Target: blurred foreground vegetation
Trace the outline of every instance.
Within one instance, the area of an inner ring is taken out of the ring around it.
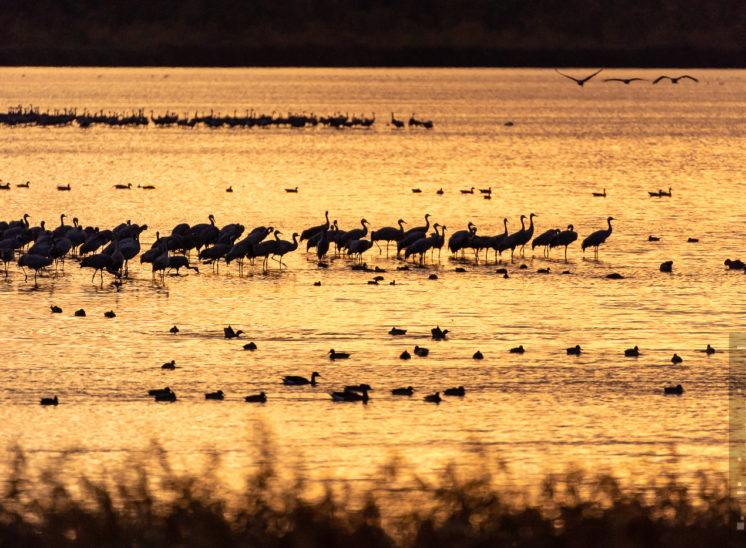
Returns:
[[[4,0],[0,16],[0,65],[299,66],[633,66],[683,66],[742,67],[746,61],[746,3],[734,0],[628,0],[622,3],[599,0],[395,0],[123,0],[115,3],[108,0]]]
[[[245,486],[226,489],[218,478],[219,461],[210,462],[201,474],[185,474],[174,471],[165,452],[154,446],[151,458],[103,479],[73,479],[65,473],[64,456],[38,474],[32,473],[23,452],[16,449],[0,486],[0,546],[46,547],[53,546],[180,547],[237,546],[278,547],[483,547],[643,547],[652,546],[701,547],[745,546],[746,536],[734,528],[740,512],[736,501],[729,496],[725,479],[713,481],[703,474],[699,488],[693,493],[672,476],[643,493],[606,476],[588,478],[578,471],[546,478],[536,496],[496,486],[495,476],[485,472],[461,478],[451,466],[434,483],[415,476],[412,489],[398,489],[402,469],[396,462],[385,468],[369,488],[336,490],[310,485],[301,479],[280,480],[272,450],[264,449],[256,469],[247,476]],[[315,486],[318,495],[308,495]]]

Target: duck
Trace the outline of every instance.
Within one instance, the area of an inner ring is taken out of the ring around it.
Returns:
[[[465,390],[463,386],[459,386],[458,388],[451,388],[447,389],[444,391],[444,395],[451,396],[462,396],[462,398],[465,394]]]
[[[717,351],[709,344],[707,344],[707,348],[700,351],[709,355],[714,353]]]
[[[179,331],[178,327],[174,325],[172,328],[170,328],[169,332],[174,335],[178,333]]]
[[[104,312],[104,316],[107,318],[114,318],[116,317],[116,313],[112,310]]]
[[[475,354],[471,357],[476,360],[482,360],[484,357],[480,350],[474,353]]]
[[[652,236],[654,235],[649,235],[648,240],[650,242],[655,242],[660,241],[660,237]]]
[[[506,275],[508,272],[506,268],[500,268],[495,271],[498,274],[502,274]]]
[[[283,384],[288,385],[309,385],[316,386],[316,377],[322,377],[318,372],[313,372],[311,376],[311,380],[308,380],[307,378],[299,376],[285,376],[283,379]]]
[[[745,268],[746,266],[743,262],[739,259],[734,260],[726,259],[724,263],[729,269],[734,270],[740,270]]]
[[[61,307],[54,305],[50,305],[51,312],[54,313],[62,313],[63,311]]]
[[[424,357],[428,356],[429,353],[429,349],[424,347],[420,347],[416,345],[414,348],[414,354],[418,356],[419,357]]]
[[[162,365],[161,368],[167,370],[173,370],[176,368],[175,364],[175,360],[172,359],[170,362],[167,362]]]
[[[265,392],[261,392],[260,394],[254,395],[250,395],[245,397],[245,401],[248,402],[266,403],[267,399]]]
[[[446,339],[446,336],[449,331],[448,329],[442,330],[439,326],[435,326],[437,327],[431,329],[432,338],[436,340],[441,340]]]
[[[334,349],[330,349],[329,354],[331,360],[343,359],[347,359],[351,356],[350,355],[349,353],[341,352],[335,352],[335,350]]]
[[[661,263],[660,267],[660,271],[663,272],[672,272],[672,267],[673,261],[669,260],[662,263]]]
[[[441,195],[445,194],[444,193],[443,189],[441,187],[437,192],[436,190],[436,194]]]
[[[607,279],[624,279],[624,276],[618,273],[611,273],[606,276]]]
[[[58,405],[59,401],[58,402],[58,398],[56,395],[52,398],[46,397],[40,399],[40,405],[46,406],[50,405],[54,405],[54,406]]]
[[[322,285],[321,282],[322,281],[317,281],[312,284],[316,287],[320,287]]]
[[[404,335],[406,334],[407,330],[401,329],[394,327],[392,327],[392,328],[388,333],[393,336]]]
[[[369,398],[367,390],[363,390],[361,394],[357,392],[349,391],[337,392],[333,392],[330,394],[333,400],[339,402],[356,402],[361,401],[366,404]]]
[[[410,353],[406,350],[405,350],[399,355],[400,359],[407,360],[411,359],[411,357]]]
[[[537,270],[537,273],[545,274],[549,274],[550,272],[550,267],[546,267],[548,268],[541,268]]]
[[[85,317],[86,315],[86,314],[85,310],[81,308],[82,309],[79,309],[74,312],[74,316],[79,317]]]
[[[464,273],[468,271],[465,268],[461,267],[456,267],[454,270],[454,271],[460,273]]]
[[[438,280],[438,276],[435,274],[430,274],[428,277],[429,280]]]
[[[624,355],[627,357],[638,357],[640,353],[639,354],[639,350],[638,346],[633,347],[635,348],[629,348],[624,351]]]
[[[423,401],[429,402],[438,403],[443,400],[441,399],[439,391],[434,394],[425,396]]]
[[[218,391],[210,393],[205,393],[205,399],[216,400],[223,400],[224,398],[224,394],[222,390],[218,390]]]
[[[519,347],[515,347],[510,349],[510,353],[522,354],[526,351],[525,350],[522,345],[517,346]]]
[[[664,387],[664,395],[679,395],[683,394],[684,390],[682,386],[679,384],[675,386],[670,386]]]
[[[409,386],[405,388],[396,388],[391,390],[392,395],[412,396],[413,392],[413,386]]]
[[[689,243],[698,243],[699,241],[699,239],[697,238],[689,237],[687,241]]]
[[[578,355],[578,357],[581,353],[581,349],[580,345],[576,345],[575,347],[571,347],[566,349],[567,355]]]
[[[168,386],[162,389],[151,389],[148,391],[148,395],[151,396],[156,396],[160,394],[169,394],[173,391]]]
[[[243,346],[243,349],[246,350],[253,351],[257,349],[257,345],[253,342],[249,342]]]
[[[234,331],[230,324],[229,326],[224,328],[224,336],[229,339],[238,337],[244,332],[241,330]]]
[[[674,353],[673,357],[671,358],[671,362],[675,364],[682,363],[683,361],[683,360],[678,354]]]
[[[233,191],[232,186],[228,186],[230,187],[226,188],[226,192],[228,193],[232,193]]]

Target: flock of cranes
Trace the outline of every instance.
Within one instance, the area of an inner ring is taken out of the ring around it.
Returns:
[[[337,112],[330,115],[322,115],[288,112],[286,115],[274,110],[269,114],[260,114],[249,108],[240,114],[236,109],[232,114],[220,114],[211,110],[209,114],[201,114],[196,112],[192,115],[185,114],[181,116],[173,112],[157,115],[152,111],[146,116],[144,108],[134,112],[124,113],[99,111],[94,113],[86,111],[80,113],[74,108],[61,110],[45,111],[31,105],[27,107],[18,105],[0,114],[0,125],[11,126],[64,126],[74,124],[82,128],[98,125],[114,127],[139,127],[151,125],[158,127],[174,126],[187,127],[203,126],[211,128],[264,128],[273,127],[300,128],[321,126],[340,129],[347,128],[370,128],[376,121],[375,112],[370,116]],[[396,129],[406,127],[432,129],[434,125],[432,120],[421,120],[413,113],[407,122],[396,119],[392,111],[390,124]]]
[[[668,80],[673,84],[678,84],[679,80],[686,79],[691,80],[696,83],[700,80],[687,74],[673,77],[672,76],[662,75],[652,80],[652,84],[656,84],[664,80]],[[558,74],[573,81],[580,86],[582,86],[601,72],[604,69],[600,69],[582,78],[572,76],[555,69]],[[604,79],[604,82],[620,82],[627,85],[635,81],[650,81],[644,78],[636,77],[621,78],[617,77],[615,78],[608,78]]]
[[[375,245],[382,254],[384,242],[387,256],[391,245],[396,245],[396,257],[424,264],[429,251],[432,258],[436,249],[439,257],[444,244],[452,254],[473,252],[476,264],[484,251],[484,261],[488,262],[490,251],[494,251],[495,264],[508,250],[512,261],[517,252],[524,256],[526,245],[542,248],[544,256],[548,257],[552,248],[563,248],[566,261],[568,247],[579,238],[572,224],[564,230],[554,228],[534,237],[534,214],[520,216],[521,228],[510,232],[508,218],[503,219],[503,232],[493,235],[477,234],[477,227],[470,221],[466,229],[455,231],[447,239],[447,227],[436,222],[431,225],[431,214],[424,214],[425,224],[405,229],[406,221],[399,218],[395,226],[386,226],[371,231],[368,219],[361,219],[359,228],[341,229],[336,220],[331,221],[327,210],[324,223],[291,234],[290,239],[279,238],[284,233],[271,226],[257,226],[244,235],[245,227],[237,222],[218,227],[212,213],[208,217],[208,222],[195,224],[181,223],[173,227],[168,235],[156,233],[156,239],[148,250],[142,250],[139,235],[149,227],[126,221],[112,228],[84,227],[73,217],[71,225],[65,223],[66,215],[62,213],[59,226],[48,228],[43,220],[38,226],[31,226],[28,213],[18,220],[0,221],[0,257],[7,277],[9,264],[14,262],[26,272],[26,268],[33,270],[35,284],[39,271],[64,262],[65,258],[75,256],[80,257],[80,267],[93,269],[92,282],[98,273],[103,284],[104,271],[119,279],[127,275],[129,262],[139,256],[140,264],[151,264],[153,277],[160,275],[162,280],[167,271],[200,270],[191,261],[192,253],[196,253],[196,260],[211,264],[214,271],[218,271],[221,261],[227,265],[235,260],[241,275],[246,260],[253,264],[260,258],[263,271],[267,271],[272,260],[281,268],[286,266],[283,259],[288,254],[298,249],[300,242],[306,242],[306,252],[315,254],[321,267],[329,266],[324,261],[327,254],[346,255],[362,267],[364,254]],[[608,228],[596,231],[584,238],[581,245],[582,250],[592,249],[597,258],[599,248],[611,235],[613,217],[608,217]]]

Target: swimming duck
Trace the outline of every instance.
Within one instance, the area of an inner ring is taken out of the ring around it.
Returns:
[[[639,355],[639,350],[638,346],[633,347],[635,348],[626,349],[623,354],[627,357],[638,357]]]
[[[243,331],[241,330],[234,331],[232,327],[229,325],[229,326],[224,328],[224,336],[229,339],[239,337],[239,335],[243,333]]]
[[[175,359],[174,361],[173,359],[169,362],[164,363],[161,367],[163,369],[169,370],[173,370],[176,368],[175,363]]]
[[[682,386],[679,384],[675,386],[672,386],[664,387],[664,394],[667,395],[680,395],[682,394],[684,390]]]
[[[407,331],[403,329],[395,328],[397,327],[392,327],[392,328],[389,332],[390,335],[394,336],[401,335],[405,335]]]
[[[464,396],[465,394],[465,390],[463,386],[459,386],[458,388],[451,388],[447,389],[444,391],[444,395],[451,396]]]
[[[331,360],[343,359],[347,359],[351,356],[350,355],[349,353],[341,352],[337,352],[336,353],[334,349],[329,350],[329,355]]]
[[[675,353],[674,354],[671,360],[673,362],[671,363],[677,364],[683,362],[683,359]]]
[[[243,346],[243,349],[246,350],[253,351],[257,349],[257,345],[253,342],[249,342]]]
[[[566,349],[567,354],[570,355],[580,355],[581,353],[581,349],[580,345],[576,345],[575,347],[571,347]]]
[[[247,396],[245,397],[245,401],[248,402],[253,402],[264,403],[268,400],[267,399],[265,392],[261,392],[260,394]]]
[[[484,357],[480,350],[474,353],[473,358],[473,359],[478,360],[482,360]]]
[[[311,380],[308,380],[307,378],[299,376],[285,376],[283,379],[283,384],[288,385],[309,385],[316,386],[316,378],[321,376],[318,372],[313,372],[311,376]]]
[[[56,395],[52,398],[47,398],[49,397],[43,398],[41,399],[40,404],[44,406],[50,405],[54,405],[54,406],[58,405],[58,398]]]
[[[520,346],[516,347],[510,349],[510,353],[512,353],[521,354],[525,352],[525,350],[521,344]]]
[[[411,357],[410,353],[406,350],[404,350],[400,355],[400,359],[407,360],[411,359]]]
[[[413,393],[413,386],[409,386],[405,388],[396,388],[391,390],[392,395],[398,395],[411,396]]]
[[[429,402],[438,403],[443,400],[441,399],[439,391],[434,394],[425,396],[423,401]]]
[[[224,394],[222,390],[218,390],[218,391],[210,393],[205,393],[205,399],[218,400],[223,400],[224,398]]]
[[[414,348],[414,353],[419,357],[424,357],[428,356],[429,352],[429,348],[420,347],[416,345]]]
[[[338,392],[334,392],[330,394],[334,401],[343,402],[356,402],[361,401],[365,403],[369,400],[367,390],[363,390],[361,394],[357,392],[349,391]]]

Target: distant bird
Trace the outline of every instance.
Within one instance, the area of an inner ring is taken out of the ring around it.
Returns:
[[[429,349],[424,347],[420,347],[416,345],[414,348],[414,354],[418,356],[419,357],[427,357],[429,354]]]
[[[429,402],[438,403],[443,400],[440,396],[440,392],[436,392],[435,394],[425,396],[423,401]]]
[[[566,349],[567,355],[578,355],[578,357],[581,353],[581,349],[580,345],[576,345],[575,347],[571,347]]]
[[[491,187],[486,188],[488,189],[479,189],[480,194],[491,195],[492,191],[491,192]]]
[[[51,312],[54,313],[62,313],[63,309],[58,306],[54,305],[50,305]]]
[[[446,339],[446,336],[449,331],[448,329],[443,330],[437,326],[436,327],[431,329],[432,338],[435,340],[442,340]]]
[[[10,190],[10,184],[8,181],[7,183],[1,184],[0,185],[0,190]]]
[[[246,350],[253,351],[257,349],[257,345],[253,342],[249,342],[243,346],[243,349]]]
[[[510,349],[510,353],[523,354],[525,351],[524,347],[521,345],[517,347],[515,347]]]
[[[682,386],[679,384],[675,386],[672,386],[664,387],[664,395],[679,395],[683,394],[684,390]]]
[[[54,406],[58,405],[59,401],[58,402],[58,398],[56,395],[52,398],[47,398],[49,397],[42,398],[41,397],[40,404],[44,406],[54,405]]]
[[[475,187],[471,187],[470,189],[466,190],[463,189],[461,190],[460,191],[461,194],[474,194],[474,191]]]
[[[687,75],[683,75],[676,77],[672,77],[664,75],[661,75],[651,83],[656,84],[660,81],[664,79],[669,79],[672,84],[677,84],[679,80],[684,78],[689,79],[697,83],[699,80],[691,76]]]
[[[604,188],[602,193],[597,192],[593,192],[592,195],[595,197],[606,197],[606,189]]]
[[[698,243],[699,241],[699,239],[698,238],[694,238],[690,237],[687,241],[689,243]]]
[[[112,310],[104,312],[104,316],[107,318],[114,318],[116,317],[116,313]]]
[[[265,392],[261,392],[260,394],[256,395],[250,395],[245,397],[245,401],[247,402],[266,403],[267,399]]]
[[[174,334],[174,335],[178,333],[179,331],[178,327],[174,325],[169,331],[170,331],[170,333]]]
[[[576,82],[579,86],[583,86],[586,82],[595,76],[604,69],[599,69],[599,70],[586,77],[581,79],[570,76],[561,72],[555,68],[555,71],[559,74],[563,76]]]
[[[58,185],[57,188],[58,191],[70,191],[71,189],[71,187],[69,183],[65,186]]]
[[[672,356],[671,362],[675,364],[682,363],[683,361],[683,360],[678,354],[674,353],[673,358]]]
[[[116,189],[131,189],[132,185],[133,184],[129,183],[127,184],[115,184],[114,187]]]
[[[392,328],[388,333],[393,336],[401,335],[405,335],[407,331],[408,330],[401,329],[394,327],[392,327]]]
[[[652,236],[654,235],[649,235],[648,240],[649,242],[653,242],[660,241],[660,237]]]
[[[79,317],[85,317],[86,315],[86,314],[85,310],[81,308],[82,309],[79,309],[74,312],[74,316]]]
[[[205,393],[205,399],[218,400],[223,400],[224,398],[224,394],[222,390],[218,390],[218,391],[210,393]]]
[[[451,396],[459,396],[463,397],[465,394],[465,390],[463,386],[459,386],[458,388],[451,388],[447,389],[444,391],[444,395]]]
[[[409,386],[405,388],[396,388],[391,390],[392,395],[396,395],[411,396],[413,393],[413,386]]]
[[[233,191],[232,186],[228,186],[230,187],[226,188],[226,192],[228,193],[232,193]]]
[[[100,271],[102,284],[103,282],[103,271],[106,270],[108,271],[113,268],[113,261],[112,256],[104,253],[99,253],[85,257],[81,260],[80,267],[83,268],[85,267],[94,269],[92,279],[92,283],[95,278],[96,273]]]
[[[293,188],[285,188],[285,192],[288,193],[298,193],[298,188],[297,186]]]
[[[162,364],[161,369],[169,370],[173,370],[176,368],[175,364],[175,360],[172,359],[170,362],[165,362],[167,363]]]
[[[436,194],[441,195],[445,194],[444,193],[443,189],[441,187],[437,192],[436,190]]]
[[[703,352],[709,355],[715,353],[716,351],[715,349],[708,344],[706,349],[705,350],[701,350],[701,352]]]
[[[330,225],[328,213],[328,209],[325,213],[325,223],[303,230],[300,235],[300,241],[308,240],[316,235],[321,233],[329,229]]]
[[[309,385],[316,386],[316,378],[321,376],[318,372],[313,372],[311,376],[311,380],[308,380],[307,378],[299,376],[285,376],[283,379],[283,384],[288,385]]]
[[[224,336],[229,339],[238,337],[244,332],[241,330],[234,331],[232,327],[229,325],[230,326],[224,328]]]
[[[318,287],[318,286],[322,286],[321,281],[315,281],[313,285]]]
[[[365,383],[363,383],[356,385],[348,385],[344,387],[344,391],[349,392],[358,392],[360,393],[364,391],[371,391],[373,390],[371,386]]]
[[[607,218],[608,229],[604,230],[599,230],[591,234],[584,239],[581,246],[584,253],[586,248],[591,247],[595,248],[594,255],[597,259],[599,246],[605,242],[612,233],[611,221],[615,219],[611,216]]]
[[[391,114],[391,124],[396,128],[402,128],[406,125],[403,121],[396,119],[393,112]]]
[[[475,354],[471,357],[476,360],[482,360],[484,357],[480,350],[474,353]]]
[[[329,355],[331,360],[343,359],[347,359],[351,356],[350,355],[349,353],[341,352],[337,352],[336,353],[334,349],[329,350]]]
[[[660,271],[663,272],[672,272],[672,267],[673,261],[666,261],[660,264]]]
[[[138,184],[138,188],[140,188],[146,190],[151,190],[156,188],[155,186],[151,184],[143,185],[142,186]]]
[[[24,183],[16,184],[15,186],[18,188],[29,188],[30,182],[31,181],[27,181]]]
[[[642,78],[636,77],[632,77],[634,78],[610,78],[604,79],[605,82],[618,81],[628,85],[630,82],[635,81],[645,81],[647,80]]]
[[[407,360],[411,359],[411,357],[410,353],[406,350],[405,350],[399,355],[400,359]]]
[[[633,347],[635,348],[630,348],[625,350],[623,354],[627,357],[637,357],[640,355],[638,346]]]
[[[50,265],[54,262],[54,258],[28,253],[26,253],[20,257],[17,264],[24,269],[24,275],[25,273],[25,267],[31,268],[34,272],[34,282],[36,286],[37,281],[38,271]],[[25,275],[26,281],[29,275]]]
[[[668,192],[666,192],[662,190],[659,191],[659,193],[661,197],[671,197],[672,193],[671,194],[673,188],[669,187]]]
[[[727,259],[723,263],[731,270],[741,270],[745,268],[746,267],[746,263],[745,263],[739,259],[733,260]]]
[[[421,189],[417,188],[413,188],[411,189],[412,193],[421,193],[422,191]]]
[[[162,389],[152,389],[148,390],[148,395],[151,396],[156,396],[166,394],[171,394],[172,392],[169,386],[166,387]]]
[[[622,275],[618,273],[611,273],[605,276],[608,279],[624,279],[626,278]]]

